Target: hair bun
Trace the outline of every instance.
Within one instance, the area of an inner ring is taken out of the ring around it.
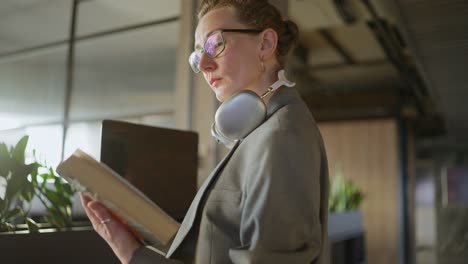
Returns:
[[[298,39],[299,35],[299,31],[298,27],[296,23],[290,20],[286,20],[284,21],[283,21],[285,29],[285,35],[289,35],[294,42],[296,42]]]
[[[298,27],[296,23],[290,20],[284,20],[283,23],[284,30],[283,34],[280,34],[280,37],[278,41],[278,48],[279,48],[278,52],[282,55],[286,55],[298,41],[299,37],[299,31]]]

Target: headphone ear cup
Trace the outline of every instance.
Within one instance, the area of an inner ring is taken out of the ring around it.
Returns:
[[[215,121],[212,127],[212,135],[224,144],[228,143],[233,145],[236,141],[244,138],[266,120],[266,107],[262,99],[255,93],[249,90],[245,90],[234,95],[222,104],[221,105],[216,112],[215,117]]]
[[[227,138],[220,133],[219,132],[216,127],[216,123],[213,123],[211,127],[211,133],[212,135],[218,143],[220,143],[224,145],[228,148],[232,148],[234,145],[236,141],[231,139]]]

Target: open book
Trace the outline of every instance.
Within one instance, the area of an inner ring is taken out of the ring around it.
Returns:
[[[135,235],[146,244],[152,244],[165,245],[175,236],[180,224],[176,221],[142,193],[122,177],[104,164],[99,162],[78,148],[71,156],[58,165],[57,171],[61,176],[68,180],[73,187],[78,191],[92,193],[91,197],[100,201],[111,210],[113,214],[120,218],[123,223],[127,224]]]

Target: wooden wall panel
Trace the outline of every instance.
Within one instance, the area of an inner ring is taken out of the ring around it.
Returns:
[[[349,178],[364,191],[365,197],[362,207],[366,232],[366,251],[367,263],[392,264],[398,263],[398,215],[397,211],[398,153],[398,132],[396,120],[380,119],[378,120],[352,121],[326,122],[318,124],[323,136],[328,157],[330,173],[330,177],[332,181],[337,169],[341,167],[344,177]]]

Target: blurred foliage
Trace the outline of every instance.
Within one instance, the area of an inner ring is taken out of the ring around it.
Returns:
[[[350,180],[343,177],[342,170],[337,170],[336,176],[333,178],[333,182],[331,188],[329,199],[329,212],[342,212],[354,210],[358,209],[364,199],[364,195],[360,189]]]
[[[60,230],[71,226],[72,222],[71,211],[74,192],[69,184],[57,175],[52,168],[40,163],[36,161],[28,164],[25,161],[25,152],[29,137],[25,136],[14,146],[9,147],[5,144],[0,142],[0,231],[15,231],[18,224],[26,224],[30,232],[38,232],[39,226],[29,215],[33,199],[37,198],[44,207],[46,211],[39,221],[49,223]]]

